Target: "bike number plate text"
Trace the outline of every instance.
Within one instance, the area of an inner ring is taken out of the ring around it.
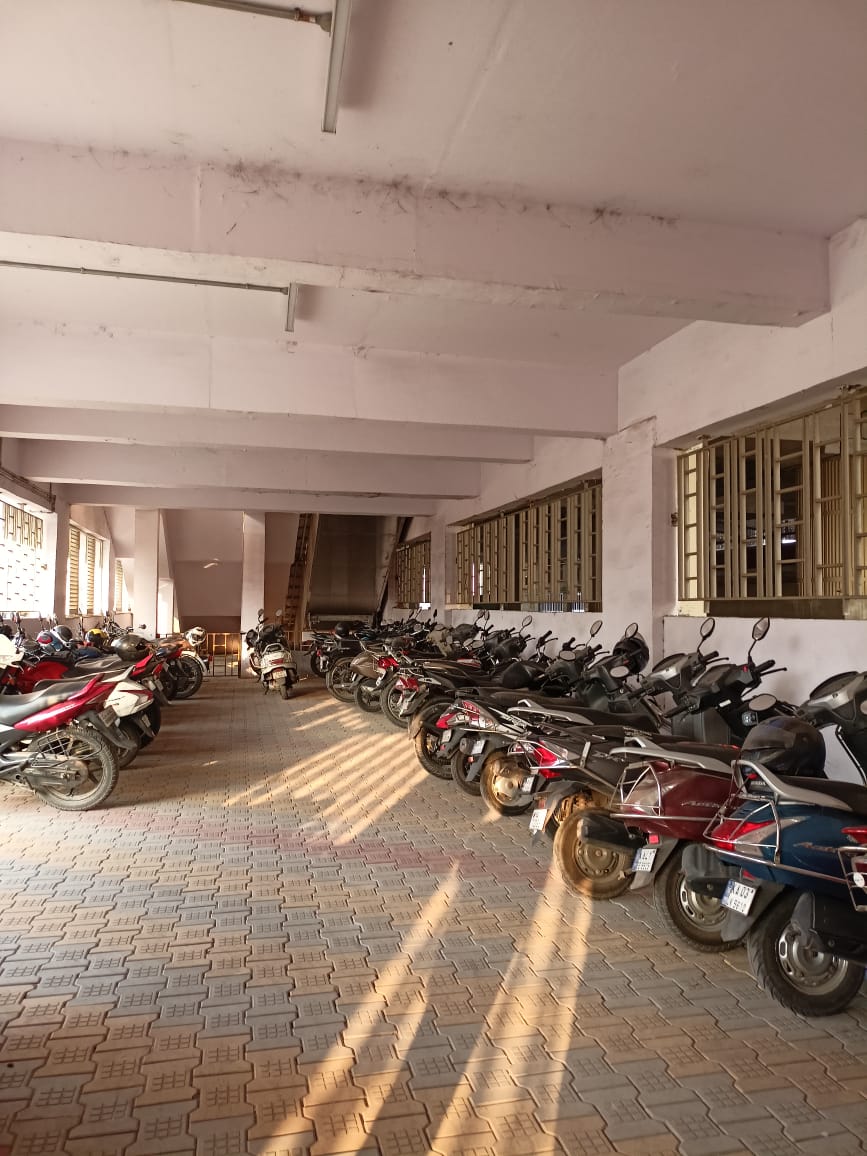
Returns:
[[[544,803],[535,807],[531,816],[529,826],[529,830],[534,834],[540,832],[544,826],[547,814],[547,807]]]
[[[452,729],[447,729],[442,732],[441,737],[441,743],[446,743],[451,739],[452,733]]]
[[[522,793],[530,793],[533,791],[535,783],[535,775],[529,775],[524,778],[522,785]]]
[[[473,744],[470,754],[473,756],[477,755],[481,753],[483,749],[485,744],[485,740],[476,740]]]
[[[723,906],[742,915],[748,915],[757,892],[756,888],[731,879],[727,884],[721,901]]]
[[[114,707],[107,707],[99,713],[99,717],[102,722],[109,725],[113,724],[117,717]]]
[[[632,864],[631,870],[635,873],[646,872],[652,870],[657,853],[657,848],[645,847],[638,850],[635,855]]]

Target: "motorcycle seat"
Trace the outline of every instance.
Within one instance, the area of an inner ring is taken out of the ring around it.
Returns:
[[[96,659],[86,659],[76,663],[64,677],[82,677],[80,671],[85,671],[88,673],[100,673],[120,669],[123,665],[120,659],[116,657],[111,656],[106,658]]]
[[[784,797],[796,802],[813,803],[818,806],[831,807],[836,805],[840,808],[867,815],[867,787],[847,781],[835,781],[822,778],[807,778],[780,776],[779,781],[783,783],[787,789]]]
[[[0,697],[0,725],[12,726],[40,710],[68,701],[77,691],[84,689],[92,680],[88,676],[77,680],[45,683],[43,687],[29,694],[5,697]]]

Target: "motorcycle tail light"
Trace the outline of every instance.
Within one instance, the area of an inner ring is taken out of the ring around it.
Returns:
[[[495,720],[484,711],[481,708],[477,703],[469,700],[462,700],[457,703],[458,708],[464,715],[463,721],[476,728],[483,729],[492,729],[495,725]]]
[[[544,777],[557,777],[546,775],[545,771],[569,761],[569,752],[552,744],[547,746],[540,743],[533,744],[524,744],[524,749],[535,761],[540,774]]]
[[[739,844],[746,844],[755,842],[746,838],[750,835],[771,828],[775,825],[766,821],[744,821],[737,819],[725,819],[720,822],[716,829],[709,837],[709,842],[723,851],[735,851]]]

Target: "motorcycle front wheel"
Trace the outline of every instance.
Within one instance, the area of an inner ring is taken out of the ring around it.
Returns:
[[[707,953],[729,951],[740,945],[741,940],[723,940],[721,935],[726,913],[720,899],[694,891],[686,885],[682,865],[683,844],[672,853],[654,879],[653,890],[655,907],[670,935],[696,949]]]
[[[466,793],[476,796],[481,795],[480,776],[481,771],[478,766],[479,757],[466,754],[459,749],[452,755],[451,768],[451,775],[458,787]],[[472,778],[467,778],[467,774],[471,769],[475,772]]]
[[[57,809],[69,811],[84,811],[97,807],[111,794],[117,782],[119,769],[114,749],[96,732],[89,728],[73,725],[51,733],[37,736],[30,745],[29,750],[34,756],[34,769],[60,772],[72,770],[77,774],[76,781],[67,783],[59,781],[57,786],[40,785],[34,789],[41,800]]]
[[[838,1014],[850,1005],[861,989],[865,973],[863,965],[808,947],[801,932],[791,921],[791,915],[800,895],[791,889],[782,895],[750,932],[747,938],[747,953],[759,986],[781,1005],[801,1015],[816,1017]]]
[[[434,725],[443,712],[443,703],[434,703],[422,708],[420,724],[413,741],[417,757],[423,768],[436,777],[443,779],[451,779],[451,756],[440,751],[440,741],[441,731]]]
[[[630,886],[632,877],[630,871],[631,853],[619,853],[588,844],[580,838],[580,824],[588,810],[579,806],[560,823],[554,836],[553,852],[561,877],[568,888],[575,894],[596,899],[613,899],[623,894]]]
[[[397,713],[403,692],[396,686],[397,676],[393,677],[384,683],[380,691],[380,707],[383,717],[392,725],[401,730],[406,730],[408,725],[408,718],[402,716]]]

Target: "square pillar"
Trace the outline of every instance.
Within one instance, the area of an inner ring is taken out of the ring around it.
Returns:
[[[136,630],[145,625],[149,634],[156,634],[158,627],[159,554],[159,529],[160,515],[158,510],[137,510],[135,512],[134,546],[135,552],[132,597],[133,613],[133,625]]]
[[[66,617],[66,599],[67,595],[70,505],[60,498],[56,498],[54,513],[40,513],[43,523],[43,553],[47,568],[43,579],[39,610],[46,616],[54,615],[63,621]]]
[[[244,513],[242,519],[242,572],[241,615],[240,624],[242,633],[256,625],[258,611],[264,607],[270,618],[273,614],[265,605],[265,514],[254,514]]]

